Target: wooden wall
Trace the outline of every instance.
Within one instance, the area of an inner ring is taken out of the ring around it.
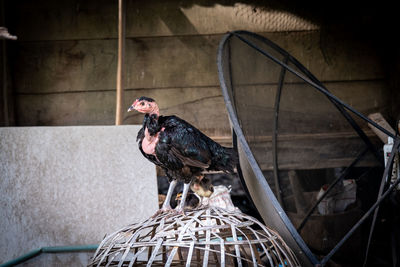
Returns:
[[[143,95],[156,98],[163,114],[177,114],[192,123],[215,139],[230,141],[229,123],[218,80],[216,60],[217,46],[224,33],[230,30],[244,29],[257,32],[271,39],[291,53],[343,100],[366,113],[377,111],[388,113],[390,109],[390,99],[380,56],[372,47],[354,39],[342,39],[323,34],[318,25],[288,13],[281,14],[285,20],[278,23],[278,12],[269,12],[242,4],[213,5],[203,1],[194,2],[157,0],[153,1],[127,1],[127,19],[126,62],[127,78],[124,104],[127,108],[134,99]],[[117,1],[101,0],[80,1],[76,0],[51,1],[47,0],[33,1],[23,0],[9,5],[7,12],[19,39],[13,46],[11,65],[17,124],[21,126],[44,125],[110,125],[114,123],[117,58]],[[142,115],[125,113],[124,124],[141,123]]]

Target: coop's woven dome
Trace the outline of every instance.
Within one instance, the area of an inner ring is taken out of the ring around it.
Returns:
[[[209,208],[186,212],[186,216],[180,215],[171,216],[165,213],[155,218],[151,218],[141,223],[130,225],[108,236],[103,240],[89,265],[90,266],[190,266],[197,264],[204,266],[246,266],[250,265],[257,266],[300,266],[294,254],[277,233],[269,229],[254,218],[237,211],[231,212],[219,208],[209,207]]]

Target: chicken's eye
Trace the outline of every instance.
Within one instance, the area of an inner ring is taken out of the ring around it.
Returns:
[[[139,103],[143,106],[144,106],[144,102]]]

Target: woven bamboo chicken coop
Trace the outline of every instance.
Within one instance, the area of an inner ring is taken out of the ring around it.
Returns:
[[[277,233],[262,224],[254,218],[238,211],[228,212],[227,210],[215,207],[190,211],[185,215],[171,215],[167,213],[162,214],[155,218],[150,218],[140,223],[130,225],[107,236],[100,245],[88,266],[229,266],[301,266],[294,254]]]

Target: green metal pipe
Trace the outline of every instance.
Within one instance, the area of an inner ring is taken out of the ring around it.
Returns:
[[[42,250],[43,253],[58,253],[77,252],[92,251],[97,249],[98,247],[98,245],[83,245],[79,246],[61,246],[47,247],[43,247]]]
[[[97,249],[99,245],[83,245],[79,246],[63,246],[45,247],[41,247],[43,248],[33,250],[17,258],[11,260],[2,264],[0,264],[0,267],[7,267],[14,266],[29,260],[43,253],[71,253],[76,252],[93,251]]]
[[[41,254],[42,253],[41,249],[35,249],[37,250],[33,250],[22,256],[9,261],[0,265],[0,267],[5,267],[14,266],[23,262],[28,261],[28,260],[37,256]]]

